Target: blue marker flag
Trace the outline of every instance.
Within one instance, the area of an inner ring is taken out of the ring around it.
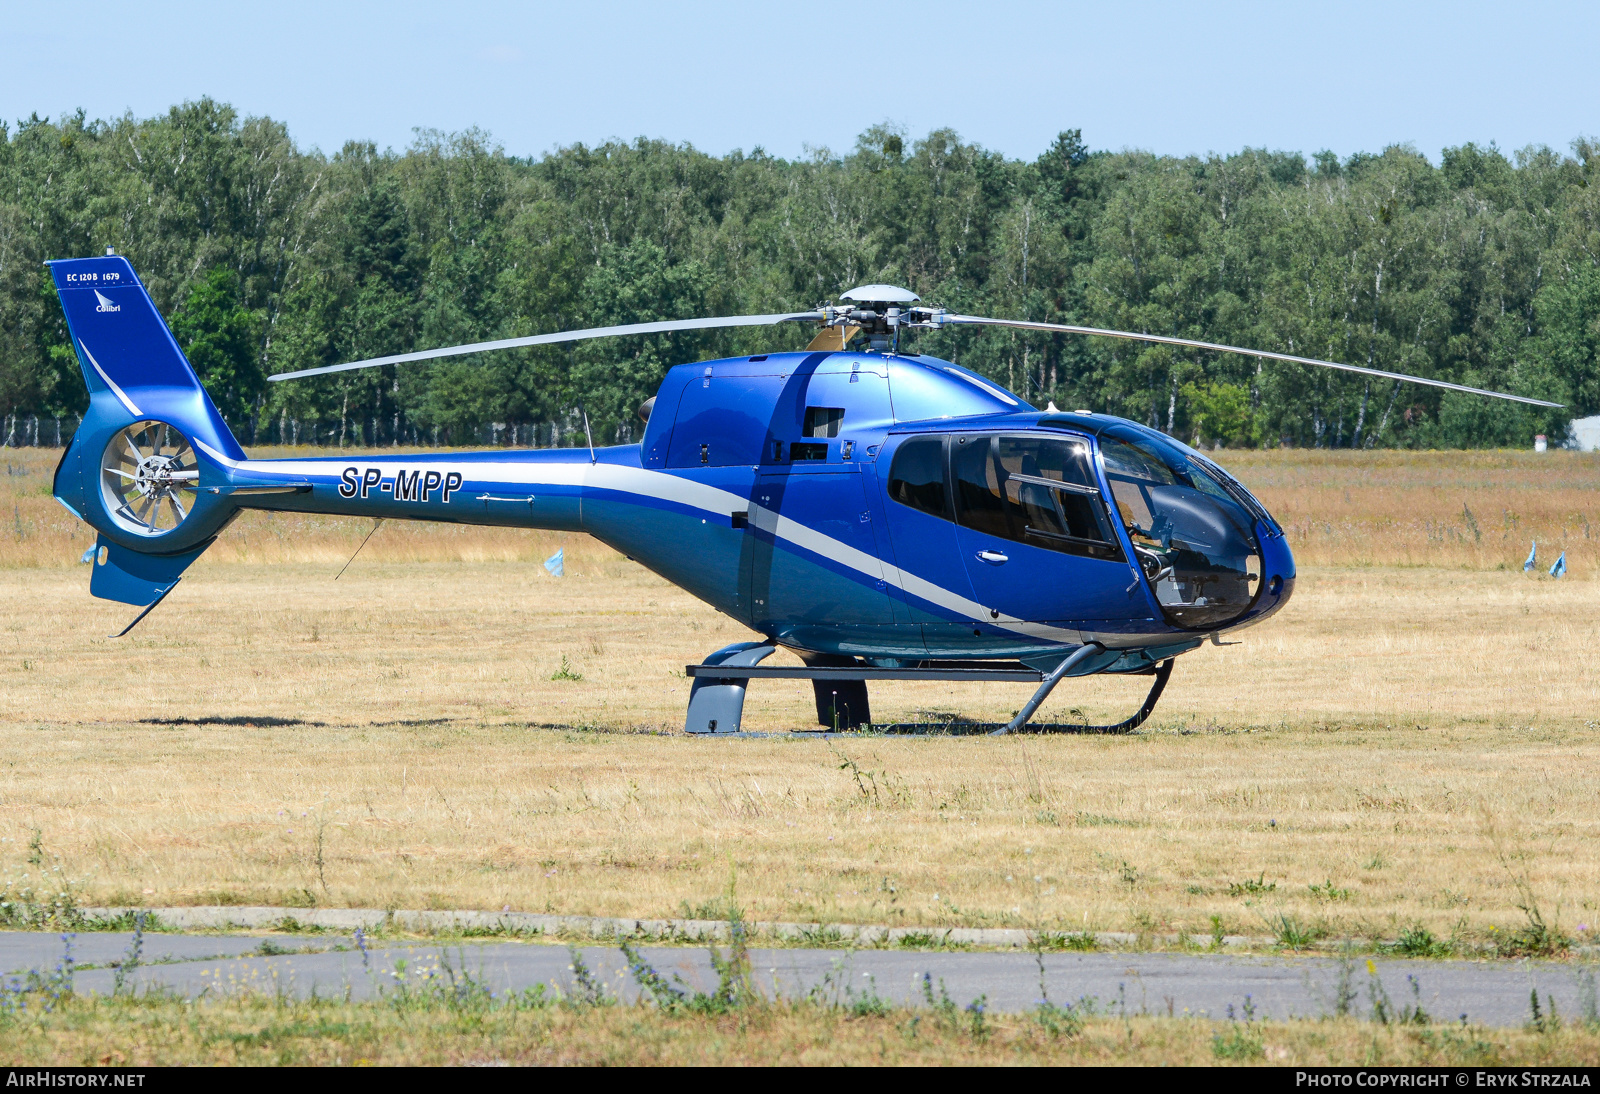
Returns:
[[[1565,552],[1563,551],[1551,568],[1549,572],[1552,577],[1557,578],[1562,577],[1566,572]]]
[[[1523,572],[1528,572],[1533,568],[1536,563],[1536,558],[1537,548],[1536,541],[1532,541],[1530,553],[1525,562],[1523,568]]]
[[[554,577],[564,577],[564,548],[561,548],[543,563],[545,569]]]

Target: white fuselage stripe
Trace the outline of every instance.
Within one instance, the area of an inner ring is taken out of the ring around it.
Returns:
[[[775,511],[754,505],[745,497],[674,474],[613,464],[590,463],[442,461],[429,459],[425,468],[444,474],[454,471],[476,487],[498,484],[540,487],[558,486],[607,490],[674,503],[726,519],[733,511],[748,510],[750,522],[763,531],[877,581],[892,583],[909,595],[975,621],[1018,634],[1057,643],[1078,644],[1084,640],[1081,632],[1026,621],[1003,614],[992,618],[990,610],[961,595],[839,541]],[[336,483],[340,476],[323,461],[234,461],[199,441],[195,444],[215,461],[240,474],[325,479]],[[360,462],[370,466],[399,463],[403,457],[363,457]]]

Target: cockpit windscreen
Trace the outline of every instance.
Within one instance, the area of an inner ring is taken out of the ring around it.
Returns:
[[[1108,481],[1120,516],[1166,617],[1176,625],[1200,630],[1225,625],[1247,613],[1260,587],[1260,548],[1254,532],[1255,518],[1205,461],[1187,459],[1175,446],[1163,446],[1136,435],[1113,436],[1102,434],[1099,441]]]

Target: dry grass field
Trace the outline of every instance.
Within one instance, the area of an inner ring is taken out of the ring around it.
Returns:
[[[1102,1016],[1052,1032],[1030,1015],[990,1015],[977,1025],[968,1011],[951,1019],[905,1008],[866,1014],[806,1004],[759,1006],[716,1017],[669,1015],[644,1007],[398,1007],[392,1004],[288,1003],[259,995],[192,1003],[155,996],[138,999],[75,999],[35,1022],[0,1025],[0,1057],[36,1066],[309,1065],[876,1065],[1090,1065],[1505,1066],[1592,1066],[1600,1054],[1600,1033],[1575,1025],[1546,1031],[1468,1028],[1455,1024],[1382,1026],[1352,1019],[1234,1023],[1182,1018]]]
[[[88,597],[87,530],[48,496],[55,452],[7,451],[0,536],[0,840],[0,867],[16,877],[58,864],[90,903],[486,908],[642,917],[714,910],[731,877],[751,919],[1050,928],[1390,939],[1419,925],[1439,939],[1479,944],[1526,933],[1532,915],[1576,940],[1600,925],[1600,677],[1593,654],[1600,636],[1600,460],[1573,453],[1218,452],[1286,524],[1302,570],[1294,602],[1238,644],[1183,657],[1155,719],[1125,738],[689,739],[679,733],[688,689],[682,666],[748,632],[584,536],[386,524],[339,581],[332,580],[371,525],[363,521],[255,515],[238,521],[130,638],[107,640],[134,612]],[[880,720],[930,713],[996,721],[1027,697],[1008,685],[875,685],[873,703]],[[753,687],[747,729],[811,729],[810,688],[798,681]],[[1090,681],[1060,688],[1043,713],[1074,707],[1110,720],[1137,705],[1140,681]],[[537,563],[564,545],[568,576],[554,580]],[[1570,572],[1558,582],[1542,571],[1565,548]],[[1540,571],[1521,573],[1530,538],[1539,539]]]

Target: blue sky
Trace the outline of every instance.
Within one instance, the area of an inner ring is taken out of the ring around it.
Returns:
[[[57,115],[82,107],[92,116],[148,115],[202,94],[284,120],[299,143],[333,151],[351,137],[402,149],[415,128],[484,128],[513,155],[534,155],[560,145],[642,135],[689,142],[713,154],[758,146],[787,157],[821,145],[844,151],[866,125],[888,120],[915,136],[941,124],[1011,157],[1033,158],[1065,127],[1081,128],[1091,148],[1144,148],[1173,155],[1254,147],[1347,154],[1410,141],[1433,159],[1448,144],[1495,141],[1506,151],[1541,142],[1564,150],[1575,136],[1600,132],[1600,5],[1571,3],[1148,3],[927,2],[869,5],[722,3],[363,3],[106,3],[61,5],[3,0],[0,4],[0,118]]]

